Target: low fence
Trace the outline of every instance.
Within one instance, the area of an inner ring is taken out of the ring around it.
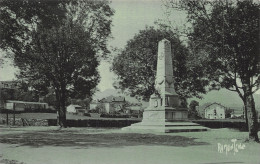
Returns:
[[[248,130],[245,120],[227,119],[223,119],[225,120],[192,120],[192,122],[197,123],[203,126],[210,128],[230,128],[237,129],[241,131],[248,131]],[[260,131],[260,123],[258,120],[258,126]]]
[[[105,120],[99,119],[89,119],[79,120],[81,119],[76,120],[72,120],[68,119],[67,122],[67,126],[70,127],[122,127],[129,126],[134,123],[140,122],[140,120],[136,119],[119,119],[111,120],[103,119]],[[10,125],[21,126],[57,126],[57,119],[32,119],[16,118],[14,124],[13,118],[8,118],[8,124],[6,119],[0,118],[0,124]]]
[[[14,119],[13,118],[9,118],[8,120],[1,118],[0,119],[0,124],[10,125],[21,126],[49,126],[49,122],[48,120],[40,119],[30,119],[16,118],[14,123]]]
[[[141,119],[128,119],[120,118],[122,119],[114,118],[116,119],[96,118],[87,119],[67,119],[67,123],[68,127],[122,127],[129,126],[134,123],[137,123],[141,121]],[[238,129],[242,131],[246,131],[248,130],[246,124],[244,120],[192,120],[192,122],[197,123],[203,126],[211,128],[229,128]],[[8,125],[23,126],[57,126],[57,119],[31,119],[17,118],[15,119],[15,123],[14,125],[13,118],[9,118],[8,121]],[[0,124],[4,124],[6,125],[7,123],[5,118],[0,118]],[[260,129],[260,122],[258,122],[259,126]]]
[[[70,127],[122,127],[129,126],[134,123],[140,122],[142,120],[134,119],[117,119],[113,120],[93,119],[86,119],[82,120],[78,119],[79,120],[67,120],[67,126]],[[55,119],[48,119],[48,122],[49,126],[53,126],[57,125],[57,120]]]

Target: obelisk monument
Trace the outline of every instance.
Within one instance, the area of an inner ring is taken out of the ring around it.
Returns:
[[[145,111],[143,115],[143,119],[145,120],[164,121],[171,121],[187,119],[187,109],[183,108],[180,108],[180,102],[178,94],[175,91],[174,87],[173,70],[172,61],[171,44],[169,40],[163,39],[163,40],[159,42],[158,48],[157,67],[156,77],[155,84],[155,93],[150,97],[150,101],[149,106]]]
[[[141,123],[132,124],[131,126],[123,128],[123,130],[144,130],[162,132],[168,132],[191,131],[203,131],[208,129],[197,124],[188,121],[187,109],[180,107],[180,103],[179,96],[175,91],[174,87],[173,68],[172,62],[171,43],[166,39],[164,39],[159,42],[158,47],[157,68],[155,84],[155,93],[151,95],[149,102],[149,106],[144,111],[143,115],[143,119]]]

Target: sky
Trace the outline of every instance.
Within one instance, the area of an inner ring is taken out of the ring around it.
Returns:
[[[114,38],[109,40],[108,45],[109,47],[124,48],[128,40],[132,39],[139,31],[145,29],[145,26],[155,26],[154,22],[160,19],[166,18],[165,9],[161,0],[112,0],[111,7],[116,11],[113,17],[112,36]],[[101,92],[107,89],[112,89],[113,87],[112,85],[116,76],[113,72],[110,71],[111,62],[106,60],[102,60],[98,69],[100,73],[101,79],[100,84],[99,82],[98,87]],[[14,68],[11,61],[6,62],[0,69],[0,81],[11,80],[15,78],[15,73],[18,69]],[[184,23],[185,19],[185,15],[181,12],[176,11],[171,15],[171,19],[174,25],[180,25]],[[111,56],[115,55],[113,51],[111,51]],[[2,53],[0,50],[0,58],[2,57]]]
[[[154,21],[158,20],[158,19],[163,17],[164,14],[161,1],[159,0],[112,0],[111,6],[115,11],[113,18],[112,37],[114,38],[109,40],[108,46],[111,47],[123,48],[126,44],[129,39],[133,38],[136,33],[140,30],[144,29],[146,26],[150,26],[154,25]],[[111,66],[110,62],[106,61],[107,60],[102,60],[98,69],[101,76],[101,80],[98,88],[102,91],[113,88],[112,83],[113,85],[113,79],[116,77],[114,73],[110,71],[110,66]],[[15,79],[15,73],[18,69],[14,68],[11,61],[6,62],[0,69],[0,80],[3,81]],[[2,52],[0,52],[0,59],[2,56]],[[113,55],[113,52],[110,53]]]
[[[113,22],[112,33],[113,39],[110,40],[109,45],[113,47],[122,48],[124,47],[129,39],[133,38],[136,33],[140,30],[145,28],[146,25],[149,26],[153,25],[155,20],[159,19],[163,16],[163,12],[162,7],[160,1],[125,1],[113,0],[111,6],[115,11],[115,15],[113,17]],[[100,65],[99,70],[101,76],[101,80],[98,86],[100,92],[113,87],[112,85],[114,80],[112,79],[116,78],[115,74],[109,70],[111,64],[107,61],[102,60]],[[114,55],[112,51],[110,55]]]
[[[128,40],[132,39],[139,31],[145,29],[145,26],[155,26],[154,22],[165,17],[163,4],[162,1],[158,0],[113,0],[111,6],[115,10],[115,14],[113,18],[112,36],[115,38],[109,42],[109,46],[120,48],[124,48]],[[116,78],[115,74],[109,70],[111,64],[107,61],[102,61],[99,69],[101,77],[101,80],[98,86],[100,92],[113,87],[112,85],[114,80],[112,79]],[[178,12],[174,13],[173,17],[176,22],[182,22],[185,17]],[[112,57],[114,55],[112,51],[111,53]]]

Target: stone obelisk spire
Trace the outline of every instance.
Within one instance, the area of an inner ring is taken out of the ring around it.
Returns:
[[[164,39],[159,42],[158,49],[157,68],[155,84],[155,88],[161,96],[164,96],[166,94],[177,95],[174,88],[173,69],[172,61],[171,44],[167,39]]]
[[[150,101],[150,105],[151,107],[153,101],[159,101],[154,99],[156,99],[160,98],[158,105],[160,108],[157,109],[163,110],[166,109],[163,107],[178,107],[179,105],[179,97],[176,93],[174,88],[173,69],[172,59],[171,46],[171,42],[166,39],[164,39],[159,42],[158,47],[157,69],[156,75],[155,86],[155,94],[152,95]]]

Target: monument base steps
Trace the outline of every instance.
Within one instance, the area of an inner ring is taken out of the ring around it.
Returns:
[[[199,124],[191,122],[186,121],[188,122],[183,121],[179,122],[146,122],[142,121],[144,122],[137,123],[127,127],[122,128],[122,130],[126,131],[139,132],[137,131],[144,132],[158,132],[167,133],[184,132],[193,132],[206,131],[210,129],[205,127],[199,125]]]

